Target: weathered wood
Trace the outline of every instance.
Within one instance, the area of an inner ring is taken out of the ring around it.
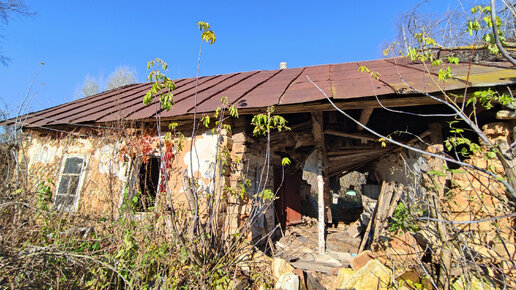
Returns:
[[[385,150],[381,150],[370,152],[372,151],[367,152],[363,152],[348,154],[329,156],[328,159],[331,162],[335,161],[351,159],[352,160],[356,158],[365,157],[369,158],[370,156],[375,155],[384,154],[390,151],[388,148],[387,150],[383,149]]]
[[[381,190],[378,199],[377,204],[370,219],[363,237],[359,247],[359,253],[363,251],[367,247],[368,241],[373,239],[374,237],[375,232],[377,232],[379,227],[377,226],[379,217],[384,215],[386,208],[385,204],[390,205],[390,200],[392,196],[392,190],[393,186],[385,181],[382,184]],[[370,237],[372,229],[373,231],[373,236]],[[387,198],[383,196],[388,195]],[[390,194],[388,193],[390,190]]]
[[[326,288],[319,283],[309,272],[306,272],[306,278],[307,290],[326,290]]]
[[[403,189],[402,185],[398,189],[395,185],[393,188],[393,192],[392,197],[390,201],[385,203],[387,207],[387,208],[384,215],[379,227],[382,230],[387,228],[388,226],[388,218],[392,216],[400,200]],[[375,235],[373,235],[373,239],[378,237],[378,233]]]
[[[368,141],[372,141],[374,142],[378,141],[378,138],[373,137],[366,135],[358,133],[348,133],[330,129],[328,129],[324,131],[325,134],[342,137],[356,139]]]
[[[389,207],[389,209],[386,216],[388,217],[392,217],[401,197],[401,195],[403,191],[403,187],[401,184],[399,187],[394,189],[394,194],[391,200]],[[385,221],[385,225],[387,222],[388,221]]]
[[[377,207],[375,207],[369,221],[363,236],[359,247],[358,253],[361,253],[364,249],[369,238],[370,232],[372,227],[374,216],[376,215],[376,211]],[[383,185],[382,186],[383,188]]]
[[[327,154],[329,156],[346,155],[344,154],[358,153],[367,151],[368,152],[380,150],[384,150],[389,149],[396,148],[395,146],[391,146],[387,145],[386,147],[374,146],[369,146],[349,147],[340,147],[333,151],[328,151]]]
[[[343,172],[344,171],[352,171],[367,165],[368,164],[388,153],[389,152],[381,152],[383,153],[375,154],[363,155],[361,156],[338,160],[336,161],[331,161],[329,164],[329,175],[330,177]]]
[[[360,123],[364,125],[368,125],[367,124],[374,109],[375,108],[369,107],[368,108],[362,109],[361,114],[359,120]],[[357,131],[361,131],[364,129],[359,125],[357,125]]]
[[[290,113],[324,111],[335,111],[334,107],[326,101],[320,103],[310,104],[298,104],[286,106],[275,106],[276,110],[275,113],[281,114]],[[424,105],[428,105],[441,104],[441,103],[425,96],[421,97],[394,98],[392,99],[382,99],[381,101],[384,106],[389,107],[402,107]],[[381,108],[381,106],[376,99],[364,100],[366,99],[356,99],[352,102],[344,101],[336,103],[337,107],[344,110],[354,109],[375,108]]]
[[[382,153],[361,154],[357,155],[341,156],[333,156],[330,163],[329,164],[329,168],[340,167],[345,167],[354,163],[360,162],[364,162],[368,160],[371,160],[384,155],[388,152],[387,151]],[[351,164],[346,164],[346,163],[350,163]]]
[[[312,113],[312,132],[314,139],[315,147],[318,153],[317,172],[317,181],[318,203],[318,248],[320,253],[324,253],[326,248],[325,234],[326,214],[329,210],[329,200],[325,196],[328,191],[324,189],[329,188],[328,182],[326,153],[324,139],[323,117],[321,112]],[[328,221],[331,222],[331,212],[330,212]]]
[[[394,184],[390,182],[386,184],[385,188],[382,187],[383,194],[380,195],[377,205],[378,208],[376,212],[376,216],[374,217],[373,226],[373,233],[371,239],[371,243],[377,240],[382,229],[388,217],[388,213],[390,209],[391,201],[394,191]]]

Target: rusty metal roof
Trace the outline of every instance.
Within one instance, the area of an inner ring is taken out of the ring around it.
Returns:
[[[438,92],[442,88],[449,90],[466,88],[468,78],[470,87],[481,87],[503,85],[511,85],[516,83],[516,70],[506,62],[489,62],[470,64],[464,63],[451,65],[453,78],[445,83],[436,80],[440,67],[428,67],[432,75],[426,73],[425,65],[413,62],[405,58],[391,58],[368,61],[320,65],[307,67],[261,71],[244,72],[201,77],[198,83],[197,112],[213,112],[221,103],[221,97],[227,96],[230,103],[235,105],[240,109],[253,109],[271,106],[286,106],[325,100],[324,96],[308,81],[307,76],[313,81],[330,97],[337,101],[375,96],[412,94],[418,92]],[[176,117],[194,113],[195,78],[173,80],[177,88],[174,92],[174,107],[169,111],[160,111],[156,99],[153,104],[147,106],[142,103],[143,97],[152,85],[148,83],[130,85],[101,93],[23,116],[22,126],[31,127],[86,123],[100,123],[121,120],[139,120],[155,117],[158,112],[164,117]],[[379,79],[372,78],[369,73],[362,73],[357,70],[361,66],[366,66],[370,71],[379,73]]]

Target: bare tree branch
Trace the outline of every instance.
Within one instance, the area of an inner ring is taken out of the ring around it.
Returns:
[[[516,66],[516,60],[506,51],[504,47],[503,47],[498,34],[496,22],[495,0],[491,0],[490,2],[491,10],[491,18],[493,34],[495,41],[496,45],[500,52],[503,56],[505,58],[515,66]]]
[[[23,0],[0,0],[0,24],[4,24],[7,25],[10,19],[16,16],[29,16],[35,14],[28,7]],[[10,58],[0,53],[0,64],[6,66],[11,60]],[[0,34],[0,38],[2,37]]]

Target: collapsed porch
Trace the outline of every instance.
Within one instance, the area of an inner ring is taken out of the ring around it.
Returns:
[[[420,155],[405,152],[402,148],[385,143],[335,111],[289,114],[285,116],[289,122],[290,131],[273,133],[270,138],[274,164],[274,186],[278,199],[274,202],[276,221],[282,226],[283,234],[290,233],[310,243],[303,255],[287,249],[285,236],[277,242],[273,251],[277,251],[289,260],[295,260],[307,253],[313,254],[340,251],[356,254],[364,249],[371,241],[363,237],[369,234],[368,224],[375,215],[375,209],[382,190],[382,183],[391,181],[395,185],[410,186],[411,181],[407,180],[406,164],[420,172],[430,171],[434,165],[428,165]],[[396,113],[381,109],[367,108],[346,111],[357,120],[383,135],[391,135],[395,139],[405,144],[418,147],[436,145],[442,149],[443,139],[448,136],[447,124],[452,118],[441,117],[437,122],[428,122],[429,118],[422,116],[439,112],[442,116],[451,113],[447,107],[438,105],[395,108],[391,110],[410,112],[411,115]],[[479,113],[479,124],[485,124],[496,120],[491,112]],[[398,204],[395,200],[404,191],[391,189],[389,201]],[[293,164],[285,167],[280,162],[283,157],[289,157]],[[307,227],[307,224],[317,226],[317,246],[314,246],[314,228]],[[339,235],[344,244],[333,238]],[[297,240],[291,237],[290,242]]]

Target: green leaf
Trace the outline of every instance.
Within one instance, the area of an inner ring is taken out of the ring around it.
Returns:
[[[433,61],[432,64],[434,66],[439,66],[441,64],[441,60],[439,59],[437,59]]]
[[[446,67],[446,69],[440,69],[438,75],[438,79],[442,81],[445,81],[451,78],[452,78],[451,70],[450,67]]]
[[[454,57],[450,56],[448,58],[448,63],[458,64],[459,63],[459,59],[458,57]]]
[[[432,175],[440,176],[441,177],[445,177],[446,175],[445,173],[439,170],[430,170],[432,171],[428,171],[427,174]]]
[[[176,122],[172,122],[174,123],[170,123],[168,126],[169,129],[172,130],[176,129],[178,127],[178,123]]]
[[[152,94],[150,91],[146,93],[144,97],[143,102],[145,105],[149,105],[152,101]]]
[[[201,123],[207,128],[209,128],[210,121],[210,117],[209,116],[205,114],[205,116],[204,114],[201,118]]]
[[[288,157],[284,157],[283,159],[282,157],[282,162],[281,162],[283,166],[290,165],[291,163],[290,159]]]
[[[369,73],[371,71],[365,66],[361,66],[358,68],[358,72],[364,73],[365,72]]]
[[[211,29],[209,24],[207,22],[199,21],[198,24],[199,29],[202,31],[202,36],[201,34],[202,40],[204,40],[211,45],[211,44],[215,43],[216,37],[214,33]]]
[[[230,114],[230,116],[235,118],[239,118],[238,110],[234,105],[232,106],[231,106],[229,110]]]
[[[93,244],[92,249],[94,251],[96,251],[100,249],[100,245],[98,241],[97,241]]]
[[[487,158],[491,159],[495,159],[496,157],[496,153],[492,151],[486,153]]]

